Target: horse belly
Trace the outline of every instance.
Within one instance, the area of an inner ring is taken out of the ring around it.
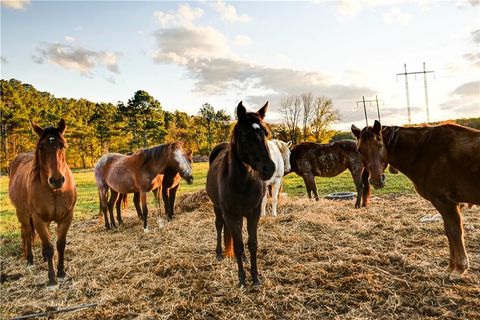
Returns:
[[[314,175],[324,177],[334,177],[346,170],[346,167],[331,154],[327,154],[318,157],[315,162],[314,169]]]
[[[116,166],[112,167],[106,178],[107,183],[110,188],[120,193],[133,193],[139,191],[136,185],[134,176],[130,171],[125,169],[125,167]]]

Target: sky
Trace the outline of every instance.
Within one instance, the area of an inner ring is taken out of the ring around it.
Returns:
[[[379,99],[382,124],[400,125],[408,123],[404,76],[396,76],[404,71],[404,63],[408,72],[422,71],[424,61],[427,71],[435,71],[427,75],[428,95],[431,121],[480,116],[480,0],[409,0],[267,1],[260,2],[190,1],[185,2],[141,1],[35,1],[1,0],[1,79],[14,78],[60,97],[84,98],[97,102],[127,101],[138,90],[145,90],[161,102],[163,108],[170,111],[179,110],[195,115],[204,103],[209,103],[216,109],[223,109],[233,115],[236,106],[242,99],[247,109],[254,111],[270,101],[266,121],[281,122],[280,102],[283,96],[310,93],[331,98],[341,118],[334,126],[338,130],[348,131],[352,123],[364,127],[363,107],[356,107],[356,101]],[[408,76],[409,96],[413,123],[426,122],[426,106],[423,74]],[[369,124],[377,118],[376,105],[367,105]]]

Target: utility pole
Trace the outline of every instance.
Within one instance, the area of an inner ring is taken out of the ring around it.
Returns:
[[[434,71],[427,71],[425,66],[425,62],[423,62],[423,71],[409,72],[407,72],[407,67],[405,63],[404,66],[404,73],[397,73],[397,79],[398,81],[398,76],[405,76],[406,99],[407,103],[408,117],[408,123],[411,123],[411,116],[410,105],[409,94],[408,79],[408,75],[415,75],[415,80],[417,74],[423,74],[424,76],[425,101],[426,107],[427,123],[431,122],[430,121],[429,108],[428,98],[427,81],[427,73],[434,73]]]
[[[376,102],[377,113],[378,117],[378,121],[382,120],[380,119],[379,102],[378,97],[376,94],[375,100],[365,100],[365,98],[366,97],[362,96],[362,101],[356,101],[356,105],[358,109],[358,107],[359,103],[363,103],[364,114],[365,116],[366,125],[368,126],[368,121],[366,109],[366,103],[369,103],[370,107],[374,101],[375,102]]]

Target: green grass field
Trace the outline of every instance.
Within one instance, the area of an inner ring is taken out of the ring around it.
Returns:
[[[97,217],[99,209],[97,190],[92,169],[88,170],[78,170],[74,172],[78,193],[78,197],[75,209],[75,220],[91,219]],[[3,240],[11,240],[18,239],[20,232],[20,228],[16,218],[14,209],[8,197],[8,178],[3,175],[0,179],[0,235]],[[316,178],[317,186],[320,197],[333,192],[346,191],[355,191],[355,189],[350,173],[347,171],[333,178]],[[398,193],[410,193],[414,192],[412,184],[405,176],[400,174],[394,175],[386,172],[387,178],[386,188],[378,190],[373,190],[373,194]],[[194,182],[191,186],[182,181],[179,191],[179,194],[201,190],[205,187],[206,176],[208,167],[208,163],[194,163],[193,168]],[[292,196],[306,196],[306,190],[304,184],[303,179],[295,174],[290,174],[285,177],[284,182],[283,191]],[[154,206],[153,197],[149,197],[150,206]]]

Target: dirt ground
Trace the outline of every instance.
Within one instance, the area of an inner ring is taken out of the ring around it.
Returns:
[[[237,289],[237,267],[233,258],[218,262],[215,258],[215,228],[212,208],[204,192],[183,195],[178,201],[176,218],[160,231],[152,218],[150,232],[145,234],[132,208],[127,209],[123,225],[117,231],[106,231],[97,219],[75,222],[69,232],[66,254],[67,279],[55,289],[46,289],[47,267],[41,258],[40,242],[37,238],[34,254],[35,266],[28,269],[21,254],[9,256],[1,262],[1,318],[6,319],[35,312],[66,308],[88,303],[97,303],[96,307],[55,315],[55,319],[333,319],[480,319],[480,210],[479,206],[463,210],[470,267],[462,281],[452,282],[445,277],[448,260],[448,245],[441,221],[420,223],[422,217],[437,214],[432,206],[417,195],[392,195],[372,198],[369,209],[353,209],[354,200],[344,201],[321,200],[317,202],[302,198],[282,198],[279,208],[279,216],[262,218],[259,227],[259,270],[263,286],[252,287],[247,262],[247,288]]]

